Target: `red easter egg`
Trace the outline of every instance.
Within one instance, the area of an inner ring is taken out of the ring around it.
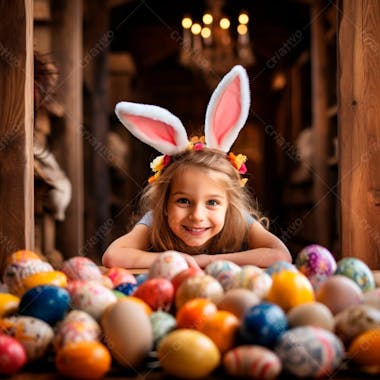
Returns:
[[[19,371],[26,363],[27,359],[26,352],[22,344],[18,341],[12,337],[6,335],[0,334],[0,374],[5,375],[10,375],[15,373]]]
[[[174,297],[174,289],[171,281],[165,278],[153,278],[147,280],[138,286],[132,296],[139,298],[144,301],[154,310],[159,310],[168,311],[171,307]]]
[[[172,283],[174,288],[174,292],[176,292],[176,291],[183,281],[192,276],[199,274],[203,274],[205,272],[201,269],[196,267],[190,267],[184,270],[183,270],[174,276],[171,280]]]

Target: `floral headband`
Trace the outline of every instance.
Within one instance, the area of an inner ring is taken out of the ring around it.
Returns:
[[[227,154],[227,158],[240,174],[244,174],[246,170],[245,162],[246,156],[239,154],[235,156],[232,152],[227,153],[237,138],[248,117],[250,105],[249,81],[246,71],[241,65],[232,68],[230,72],[226,74],[212,94],[206,111],[205,126],[205,136],[201,138],[193,138],[189,140],[185,129],[181,121],[166,109],[157,106],[127,102],[121,102],[116,105],[115,112],[121,122],[134,136],[164,154],[152,161],[151,167],[155,174],[149,178],[149,183],[154,182],[159,176],[161,172],[171,161],[171,157],[188,149],[199,150],[206,146],[210,148],[217,149]],[[242,186],[248,179],[242,178]]]

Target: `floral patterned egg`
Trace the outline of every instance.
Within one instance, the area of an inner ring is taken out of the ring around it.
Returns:
[[[27,355],[28,361],[33,361],[42,358],[45,354],[49,346],[52,342],[54,335],[53,329],[45,322],[37,318],[24,316],[15,316],[0,320],[0,332],[14,338],[22,344],[25,349]]]
[[[125,283],[129,283],[136,284],[136,279],[132,273],[128,270],[123,268],[117,267],[112,267],[106,271],[105,275],[112,281],[113,287],[117,287],[120,284]]]
[[[71,298],[72,307],[86,312],[98,321],[104,311],[110,304],[115,303],[117,299],[115,295],[112,291],[96,281],[82,282],[84,281],[73,281],[68,284],[67,289]]]
[[[234,348],[226,353],[223,358],[223,365],[229,375],[236,377],[241,377],[262,380],[269,380],[276,379],[282,370],[282,365],[278,356],[272,351],[264,347],[253,345],[245,345]]]
[[[86,257],[80,256],[76,256],[64,261],[61,269],[66,275],[70,280],[76,280],[89,281],[93,280],[102,283],[103,279],[102,274],[99,268],[93,261]]]
[[[329,250],[320,245],[314,244],[305,247],[301,250],[297,256],[296,261],[296,266],[300,272],[304,274],[310,281],[315,289],[318,287],[321,282],[328,277],[334,274],[337,267],[337,265],[334,257]]]
[[[233,287],[234,279],[235,274],[240,273],[241,269],[238,265],[230,261],[226,260],[216,260],[207,265],[205,269],[205,273],[213,277],[219,281],[225,291]]]
[[[175,251],[167,251],[157,255],[157,257],[150,267],[148,275],[149,278],[155,278],[159,277],[164,278],[171,280],[176,274],[189,267],[186,261],[181,254]]]
[[[275,349],[275,351],[280,358],[282,362],[284,369],[291,374],[302,378],[309,377],[314,378],[331,375],[340,365],[344,357],[344,348],[342,342],[332,333],[319,327],[304,326],[306,327],[299,327],[289,330],[282,335]]]
[[[355,282],[359,286],[363,292],[366,292],[375,289],[375,282],[374,277],[372,272],[367,265],[362,260],[351,257],[347,257],[349,258],[344,258],[338,261],[337,265],[336,274],[345,276],[349,278]]]

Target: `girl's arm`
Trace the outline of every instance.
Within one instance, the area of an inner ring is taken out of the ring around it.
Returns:
[[[143,224],[137,224],[130,232],[113,241],[107,249],[102,258],[102,264],[107,267],[120,267],[130,269],[145,268],[149,268],[156,259],[159,252],[149,252],[149,227]],[[190,267],[199,267],[194,258],[190,255],[182,254],[186,261]]]
[[[193,256],[201,268],[203,268],[213,261],[218,260],[228,260],[240,265],[254,265],[265,268],[278,261],[284,261],[291,262],[292,258],[288,250],[282,241],[273,234],[267,230],[258,222],[254,222],[249,226],[248,237],[248,243],[249,249],[245,251],[232,253],[205,255],[205,254]]]

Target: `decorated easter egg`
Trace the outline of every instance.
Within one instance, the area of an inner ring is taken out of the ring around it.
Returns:
[[[182,282],[177,291],[175,295],[175,304],[178,310],[182,306],[188,301],[194,298],[206,298],[211,300],[212,302],[217,303],[222,297],[224,292],[222,286],[216,279],[211,276],[207,275],[196,275],[186,279],[186,280]]]
[[[128,295],[128,296],[133,294],[137,288],[137,284],[135,283],[127,282],[125,283],[121,283],[114,287],[114,291],[115,290],[124,294],[122,295]]]
[[[215,343],[219,350],[222,354],[232,348],[235,343],[236,339],[237,332],[240,325],[239,319],[233,314],[227,311],[220,310],[208,317],[200,327],[199,331],[203,333],[211,339]]]
[[[27,361],[27,357],[26,352],[23,346],[20,342],[13,338],[7,335],[0,334],[0,375],[11,375],[17,372],[25,365]]]
[[[204,377],[208,375],[220,364],[221,358],[220,352],[212,340],[198,331],[189,329],[178,329],[170,333],[160,341],[157,350],[157,355],[161,366],[165,372],[173,376],[181,378],[189,378],[191,379]]]
[[[272,285],[266,297],[267,300],[280,306],[286,312],[292,308],[301,304],[314,301],[315,299],[313,287],[307,277],[299,272],[297,272],[286,270],[285,270],[272,274]]]
[[[148,278],[148,274],[146,273],[142,273],[140,274],[135,277],[136,279],[136,284],[139,285],[146,281]]]
[[[101,379],[110,370],[112,358],[109,351],[102,343],[93,341],[82,341],[80,342],[70,343],[59,349],[55,358],[55,365],[59,373],[68,378],[83,379]]]
[[[352,257],[348,257],[342,259],[338,261],[336,270],[335,274],[345,276],[349,278],[355,282],[360,288],[364,292],[366,292],[375,289],[375,282],[374,277],[372,272],[367,265],[361,260],[357,258]]]
[[[380,310],[377,309],[368,305],[355,305],[343,310],[335,316],[335,333],[343,342],[347,346],[359,335],[371,329],[380,328]]]
[[[158,278],[156,277],[165,278],[171,280],[176,274],[189,267],[186,261],[179,252],[173,251],[167,251],[156,255],[157,257],[150,267],[148,275],[149,278]]]
[[[19,262],[23,262],[27,261],[31,259],[37,260],[41,260],[41,257],[36,253],[30,250],[18,250],[7,257],[7,264],[11,264]]]
[[[246,312],[250,308],[255,305],[257,305],[260,301],[259,297],[255,294],[247,289],[241,288],[237,288],[235,289],[231,289],[226,292],[217,304],[218,309],[228,311],[235,315],[240,319]]]
[[[275,273],[279,272],[283,270],[297,271],[297,268],[292,264],[286,261],[279,260],[281,261],[277,261],[264,270],[266,271],[265,272],[272,276],[273,273]]]
[[[67,289],[71,298],[72,307],[86,312],[96,319],[98,320],[104,311],[110,304],[114,303],[117,299],[111,290],[99,283],[94,281],[85,282],[81,281],[72,281],[68,284]]]
[[[61,269],[61,271],[65,273],[69,280],[93,281],[102,282],[102,274],[99,268],[93,261],[86,257],[82,256],[75,256],[63,262]]]
[[[166,312],[162,311],[158,311],[151,313],[149,317],[152,325],[154,345],[156,347],[160,340],[165,336],[171,331],[177,327],[176,320],[172,315]]]
[[[283,368],[291,374],[300,377],[309,377],[313,378],[331,375],[340,365],[344,357],[344,348],[342,342],[331,332],[318,327],[306,326],[304,327],[299,327],[289,330],[282,335],[275,349],[275,351],[282,361]]]
[[[141,299],[144,301],[150,306],[152,310],[161,310],[166,311],[170,310],[174,297],[174,289],[171,281],[165,278],[153,278],[149,279],[139,286],[138,286],[133,295],[133,296]]]
[[[242,377],[261,380],[269,380],[276,379],[282,370],[282,365],[278,356],[272,351],[264,347],[252,345],[245,345],[234,348],[226,353],[223,358],[223,365],[229,375],[238,377]]]
[[[8,264],[4,272],[3,277],[3,281],[8,287],[9,291],[13,294],[18,295],[22,295],[25,289],[24,290],[23,282],[24,278],[36,273],[49,272],[54,270],[50,264],[39,259],[29,259],[29,260]]]
[[[226,260],[217,260],[212,262],[205,267],[205,273],[217,279],[222,286],[225,291],[233,287],[234,279],[234,275],[240,272],[241,270],[240,266],[230,261]]]
[[[175,294],[177,290],[181,283],[189,277],[199,274],[205,274],[203,270],[197,267],[190,267],[184,270],[183,270],[175,275],[171,280],[174,290]]]
[[[376,309],[380,309],[380,287],[376,287],[375,289],[368,291],[363,294],[363,301],[364,303],[372,306],[378,308]]]
[[[316,293],[316,300],[326,305],[334,315],[347,308],[350,306],[362,304],[363,296],[361,289],[355,282],[347,277],[340,275],[333,275],[328,278],[322,283],[320,285]]]
[[[284,332],[287,330],[288,324],[286,316],[282,309],[277,305],[267,302],[263,302],[252,307],[243,315],[240,330],[240,335],[244,343],[249,344],[256,344],[268,347],[273,347]]]
[[[41,319],[51,325],[54,325],[57,321],[61,320],[68,309],[70,305],[70,298],[68,293],[65,289],[52,285],[42,285],[30,289],[22,296],[19,307],[19,311],[20,315],[30,316]]]
[[[334,257],[328,249],[320,245],[313,244],[307,246],[301,250],[297,256],[295,264],[299,271],[305,275],[310,281],[315,289],[319,286],[318,285],[328,277],[334,274],[337,267],[337,265]]]
[[[16,296],[9,293],[0,293],[0,318],[1,318],[10,314],[14,313],[18,308],[20,300],[20,298]]]
[[[135,368],[142,364],[153,346],[153,334],[152,327],[149,316],[146,312],[146,309],[140,304],[144,302],[140,300],[140,303],[130,300],[129,297],[124,297],[108,307],[103,314],[100,321],[103,329],[104,337],[106,343],[116,361],[125,368]]]
[[[55,285],[61,287],[65,287],[67,284],[67,277],[63,272],[59,271],[52,271],[48,272],[41,272],[33,274],[23,279],[23,286],[26,291],[34,287],[41,285]]]
[[[204,298],[195,298],[188,301],[182,306],[178,310],[176,316],[176,320],[178,328],[186,328],[199,330],[204,322],[211,316],[217,312],[217,308],[215,304],[211,300]]]
[[[377,329],[372,329],[365,332],[356,337],[349,347],[348,352],[348,357],[356,363],[364,373],[365,372],[372,374],[380,374],[380,329],[376,328]]]
[[[323,304],[318,302],[311,302],[296,306],[290,310],[287,314],[288,322],[290,327],[296,327],[309,325],[312,326],[323,328],[330,331],[334,331],[334,317],[331,312],[329,308]]]
[[[0,320],[0,332],[14,338],[22,344],[27,354],[28,361],[33,361],[43,357],[52,342],[54,335],[53,329],[48,324],[41,320],[33,317],[21,316],[13,316],[15,317],[10,317]]]
[[[132,273],[128,270],[124,268],[116,267],[112,267],[105,272],[105,275],[112,281],[113,287],[115,287],[123,283],[129,283],[136,284],[136,279]]]

